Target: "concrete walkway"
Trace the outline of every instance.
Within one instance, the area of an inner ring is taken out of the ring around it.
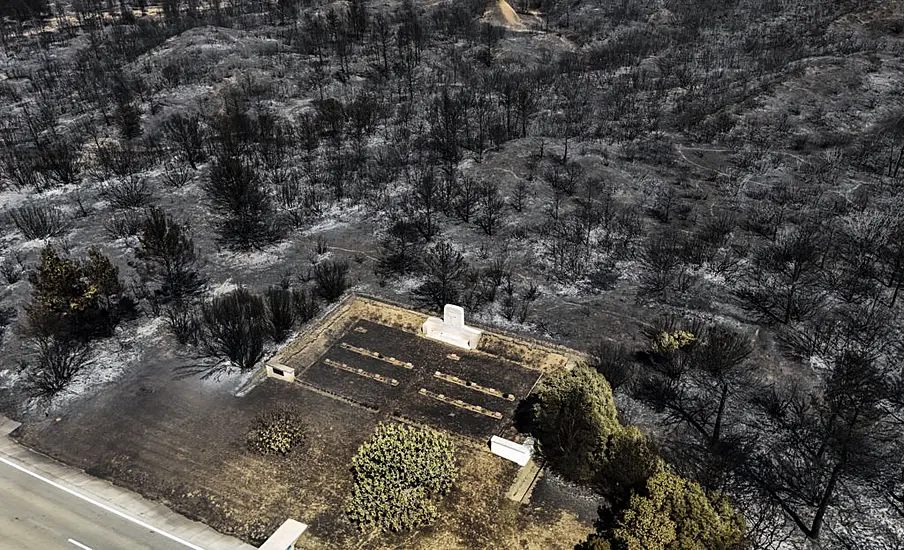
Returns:
[[[234,538],[221,534],[201,523],[190,520],[157,503],[152,502],[130,491],[89,475],[82,471],[66,466],[38,453],[21,446],[7,436],[17,428],[18,424],[0,415],[0,462],[22,472],[27,471],[36,482],[51,488],[78,500],[82,506],[93,507],[103,511],[118,522],[126,522],[148,531],[153,531],[167,538],[168,543],[175,541],[179,547],[208,550],[252,550],[255,548]]]
[[[506,493],[506,497],[511,500],[523,504],[528,503],[534,488],[537,482],[542,475],[542,464],[538,463],[537,458],[531,458],[526,465],[520,468],[513,483]]]

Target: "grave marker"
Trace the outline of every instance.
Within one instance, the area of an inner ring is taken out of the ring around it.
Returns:
[[[463,308],[453,304],[446,304],[443,311],[444,315],[443,319],[430,316],[423,325],[422,330],[425,337],[458,347],[472,350],[477,348],[482,331],[465,325]]]
[[[460,306],[449,304],[444,305],[444,325],[450,328],[464,328],[465,326],[464,315],[465,317],[464,309]]]

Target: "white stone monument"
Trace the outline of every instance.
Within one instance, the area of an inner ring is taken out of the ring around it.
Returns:
[[[521,466],[526,465],[533,455],[534,449],[534,442],[533,438],[527,438],[523,444],[521,444],[493,435],[490,441],[491,452],[496,455],[505,458],[514,462]]]
[[[428,317],[422,328],[424,336],[429,338],[462,348],[471,350],[476,349],[482,331],[465,325],[463,307],[447,303],[444,308],[444,318]]]

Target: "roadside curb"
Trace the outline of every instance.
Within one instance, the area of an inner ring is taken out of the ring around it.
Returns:
[[[94,477],[74,467],[67,466],[44,455],[20,445],[8,437],[20,424],[0,415],[0,457],[15,465],[78,494],[81,498],[93,500],[123,515],[166,531],[192,544],[208,550],[251,550],[255,548],[235,538],[220,533],[202,523],[187,518],[158,503],[146,499],[138,494],[99,478]]]

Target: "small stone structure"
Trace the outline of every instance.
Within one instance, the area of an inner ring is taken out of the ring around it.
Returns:
[[[260,550],[294,550],[298,539],[304,532],[307,528],[307,525],[292,519],[287,519],[267,540],[260,548]]]
[[[274,378],[288,382],[295,382],[295,369],[271,360],[267,362],[265,366],[267,377]]]
[[[490,441],[491,452],[496,455],[505,458],[514,462],[521,466],[526,465],[533,455],[534,449],[534,440],[528,437],[523,444],[520,444],[497,436],[493,436]]]
[[[425,337],[439,341],[458,347],[471,350],[476,349],[483,331],[465,325],[464,318],[464,308],[451,304],[446,304],[444,308],[444,318],[429,317],[423,324],[422,331]]]

